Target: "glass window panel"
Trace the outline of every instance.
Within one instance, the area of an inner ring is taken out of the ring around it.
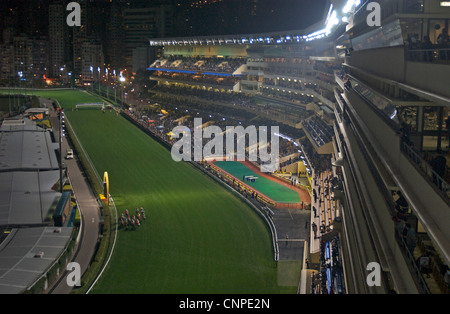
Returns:
[[[404,0],[404,7],[403,11],[406,13],[419,13],[423,12],[424,6],[424,1],[422,0]]]
[[[424,130],[429,131],[439,130],[438,129],[439,107],[425,107],[424,112]]]
[[[390,23],[352,39],[352,46],[355,51],[358,50],[372,49],[384,47],[389,47],[403,45],[404,43],[402,35],[402,32],[399,20],[396,20]]]
[[[442,19],[437,20],[432,18],[429,22],[429,35],[430,39],[433,44],[438,44],[439,42],[439,36],[444,33],[448,36],[448,32],[446,28],[446,25],[448,25],[448,20]]]
[[[404,40],[408,43],[408,46],[412,49],[419,48],[420,46],[420,42],[423,41],[423,20],[421,19],[407,19],[401,21],[401,26]]]
[[[397,117],[398,112],[395,106],[384,98],[379,96],[371,90],[359,82],[355,82],[353,89],[368,100],[371,104],[392,121],[398,124],[399,123],[398,116]]]

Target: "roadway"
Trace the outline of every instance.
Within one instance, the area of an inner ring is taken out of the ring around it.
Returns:
[[[84,174],[74,151],[74,159],[65,160],[67,171],[77,202],[81,215],[81,234],[80,239],[76,247],[74,255],[71,261],[79,263],[83,275],[88,268],[94,255],[99,236],[100,208],[96,195],[92,192],[87,178]],[[61,277],[48,289],[48,294],[68,294],[73,290],[67,283],[67,277],[69,272],[65,271]],[[40,102],[50,109],[50,121],[57,137],[59,138],[59,120],[56,112],[53,108],[51,99],[40,98]],[[63,156],[70,147],[67,138],[63,137],[62,150]]]

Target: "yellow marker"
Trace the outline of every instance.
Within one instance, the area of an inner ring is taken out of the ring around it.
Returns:
[[[108,173],[106,172],[104,172],[103,185],[104,191],[104,195],[106,199],[106,202],[109,206],[109,182]]]

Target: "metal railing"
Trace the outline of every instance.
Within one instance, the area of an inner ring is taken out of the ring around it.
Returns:
[[[430,294],[430,291],[428,286],[426,282],[423,277],[422,273],[418,267],[418,266],[412,252],[409,249],[407,244],[402,236],[397,233],[396,234],[396,238],[398,239],[399,243],[403,250],[410,264],[414,271],[415,276],[417,279],[421,289],[422,289],[424,293],[429,294]]]
[[[426,49],[411,49],[411,48],[406,51],[406,57],[408,61],[423,62],[434,62],[439,61],[440,63],[445,62],[450,64],[450,48],[440,48],[436,48]]]
[[[442,192],[441,194],[450,200],[449,191],[450,193],[450,185],[437,173],[433,170],[431,165],[427,162],[410,146],[407,143],[403,142],[401,144],[401,150],[404,154],[429,180]]]

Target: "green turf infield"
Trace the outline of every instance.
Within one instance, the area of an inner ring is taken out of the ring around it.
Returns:
[[[187,163],[177,163],[172,160],[170,152],[124,118],[108,111],[104,113],[100,110],[88,110],[70,111],[72,107],[81,102],[99,102],[99,98],[77,91],[35,92],[39,96],[57,99],[66,110],[66,115],[100,175],[105,171],[109,173],[110,191],[121,214],[127,208],[133,213],[135,207],[144,207],[148,219],[135,231],[120,230],[117,243],[110,263],[95,287],[92,293],[109,293],[194,294],[198,293],[239,294],[296,293],[296,286],[279,286],[278,281],[279,274],[273,259],[272,241],[267,226],[255,212],[216,182]]]
[[[249,186],[260,192],[276,202],[294,203],[298,203],[301,201],[298,193],[295,191],[289,188],[264,177],[260,174],[256,173],[240,162],[236,161],[217,161],[213,163],[238,179],[242,181]],[[254,182],[248,181],[243,179],[243,176],[253,176],[259,178]]]

